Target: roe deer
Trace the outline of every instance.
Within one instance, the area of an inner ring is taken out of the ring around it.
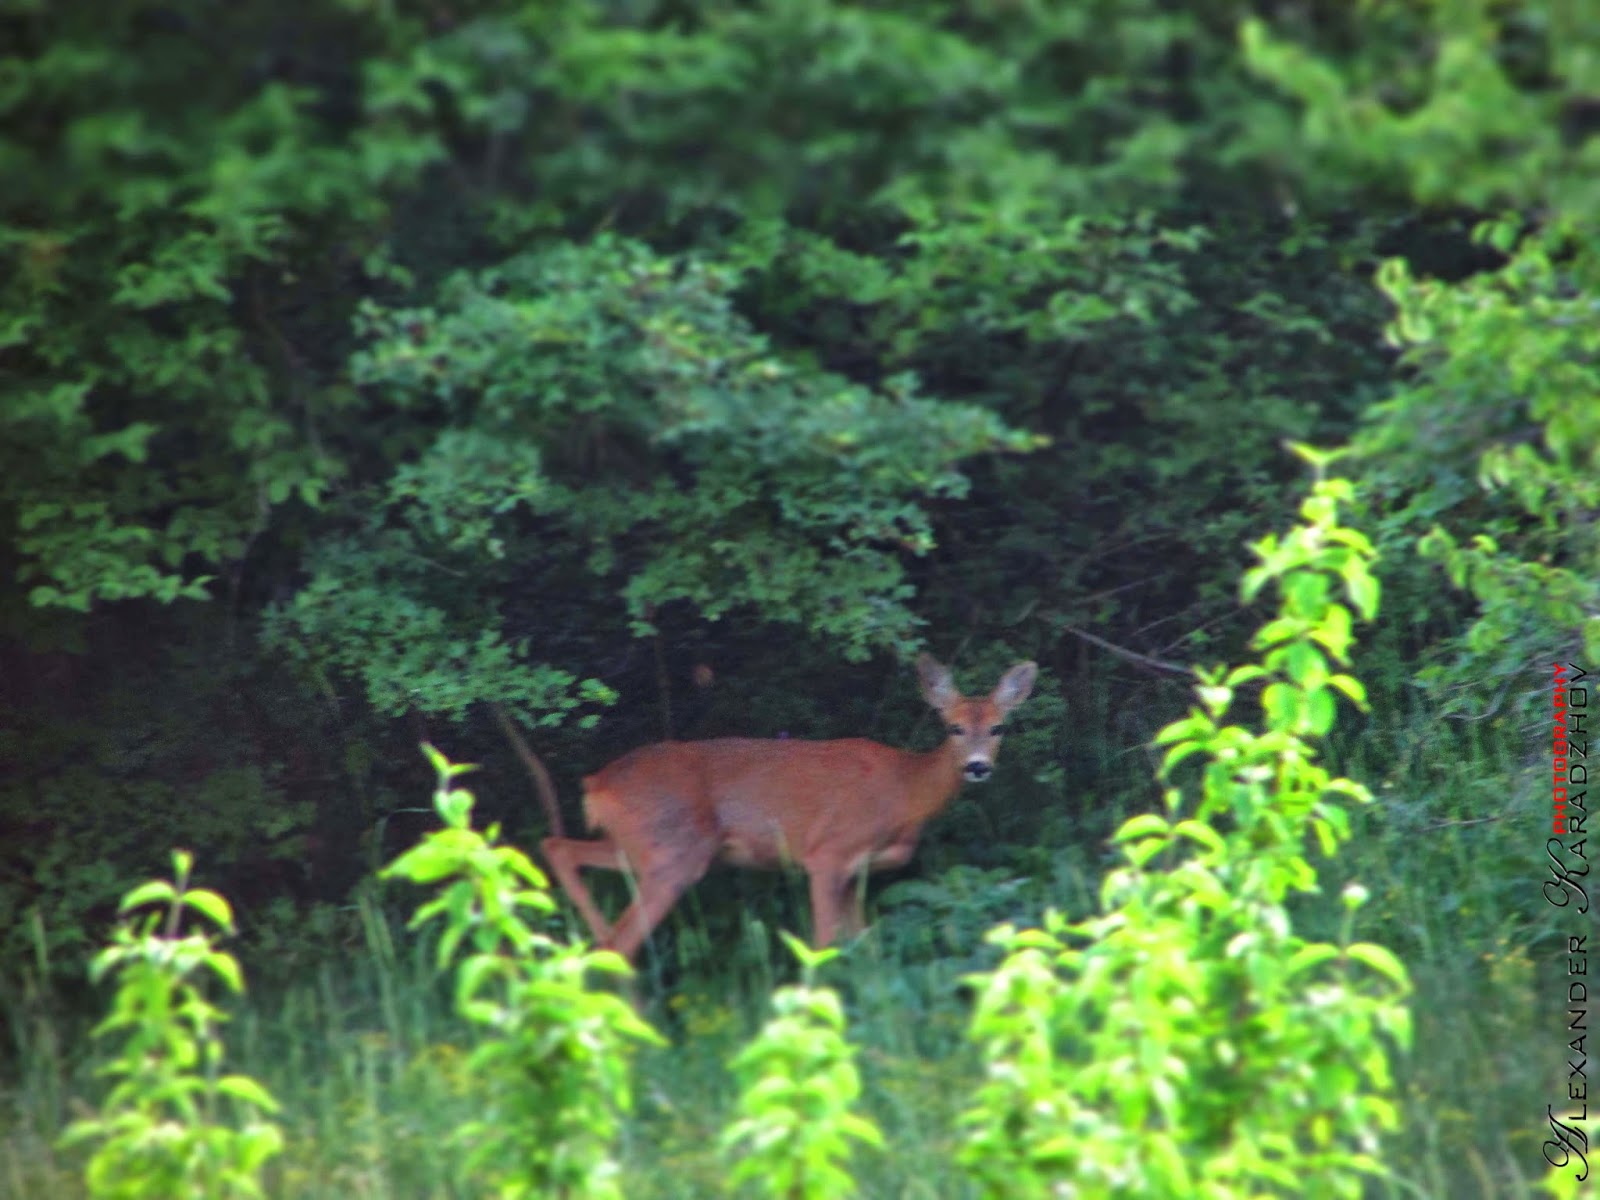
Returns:
[[[977,782],[989,777],[1008,713],[1028,698],[1037,676],[1036,664],[1027,661],[1009,668],[989,697],[968,698],[957,692],[948,669],[924,653],[916,660],[922,695],[944,720],[947,738],[939,748],[917,753],[858,738],[822,741],[734,738],[650,744],[631,751],[583,780],[586,822],[601,837],[587,841],[564,836],[548,775],[502,713],[496,715],[534,776],[555,833],[540,844],[544,858],[588,925],[597,945],[631,958],[683,893],[719,858],[734,865],[771,868],[796,863],[808,873],[816,945],[829,945],[842,924],[852,934],[862,926],[853,884],[864,871],[901,866],[911,858],[922,826],[949,803],[964,778]],[[584,867],[628,871],[636,881],[636,897],[613,926],[604,919],[579,874]]]

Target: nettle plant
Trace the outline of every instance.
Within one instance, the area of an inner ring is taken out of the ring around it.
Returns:
[[[229,902],[213,891],[188,886],[194,858],[185,850],[173,853],[174,879],[147,881],[125,894],[119,911],[147,910],[135,920],[125,921],[90,966],[95,982],[112,975],[118,983],[109,1014],[96,1029],[96,1037],[121,1040],[113,1056],[97,1072],[114,1081],[98,1113],[73,1122],[61,1137],[62,1146],[96,1143],[85,1169],[90,1196],[137,1200],[199,1195],[214,1200],[262,1195],[260,1171],[283,1147],[282,1129],[269,1118],[279,1107],[269,1092],[251,1076],[224,1073],[221,1027],[227,1015],[207,998],[207,981],[241,994],[245,982],[236,958],[216,946],[216,933],[231,934],[235,927]]]
[[[847,1165],[854,1143],[882,1147],[882,1133],[872,1121],[852,1111],[862,1092],[854,1051],[844,1036],[845,1018],[837,991],[814,982],[817,969],[839,953],[832,949],[814,951],[786,933],[784,939],[803,966],[803,981],[798,985],[782,988],[773,995],[773,1015],[731,1064],[741,1088],[736,1117],[723,1133],[721,1147],[731,1163],[730,1184],[755,1184],[758,1194],[788,1200],[832,1200],[859,1194]]]
[[[621,1197],[620,1181],[611,1149],[631,1100],[629,1049],[635,1044],[662,1040],[618,995],[588,989],[585,981],[592,971],[626,978],[632,972],[616,953],[569,946],[537,930],[533,923],[556,909],[543,873],[517,847],[500,844],[497,824],[482,834],[470,827],[474,796],[450,783],[472,766],[453,764],[430,746],[423,747],[440,777],[434,804],[445,824],[382,870],[381,877],[445,886],[413,914],[412,928],[443,918],[437,961],[447,967],[467,947],[455,969],[456,1010],[484,1035],[468,1058],[467,1069],[477,1083],[483,1116],[461,1127],[466,1169],[503,1199],[552,1196]]]
[[[1109,1196],[1230,1198],[1268,1194],[1356,1197],[1366,1177],[1381,1173],[1379,1137],[1397,1123],[1389,1055],[1411,1041],[1408,972],[1390,950],[1352,939],[1354,917],[1367,895],[1357,884],[1345,889],[1343,927],[1337,944],[1297,936],[1286,904],[1292,896],[1319,890],[1307,840],[1331,856],[1350,835],[1349,805],[1370,802],[1368,790],[1319,766],[1313,744],[1334,725],[1337,693],[1365,708],[1364,687],[1346,672],[1354,609],[1370,621],[1379,606],[1370,541],[1339,523],[1338,506],[1353,494],[1347,481],[1319,479],[1328,457],[1298,447],[1320,476],[1292,531],[1254,544],[1259,563],[1242,580],[1246,602],[1274,583],[1282,597],[1278,614],[1255,637],[1260,663],[1199,671],[1198,708],[1162,731],[1164,781],[1201,766],[1193,787],[1168,786],[1163,813],[1134,816],[1115,835],[1126,863],[1104,880],[1100,914],[1075,924],[1052,912],[1041,929],[999,928],[991,936],[1007,953],[995,971],[982,976],[971,1031],[986,1061],[986,1078],[965,1118],[963,1162],[987,1196]],[[1241,688],[1260,688],[1261,732],[1228,720]]]

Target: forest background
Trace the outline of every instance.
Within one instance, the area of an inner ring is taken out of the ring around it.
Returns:
[[[1394,949],[1413,972],[1416,1045],[1399,1063],[1403,1122],[1388,1155],[1394,1195],[1521,1196],[1543,1172],[1544,1106],[1563,1092],[1563,994],[1554,973],[1571,921],[1544,899],[1551,663],[1600,663],[1600,16],[1584,3],[1010,2],[304,0],[278,5],[10,0],[0,18],[0,920],[0,1016],[7,1026],[0,1187],[15,1195],[76,1194],[55,1134],[94,1088],[87,1030],[105,997],[83,975],[124,891],[183,845],[238,910],[251,993],[233,1047],[294,1109],[283,1194],[447,1195],[428,1147],[472,1102],[450,1046],[448,994],[398,932],[402,892],[370,875],[435,823],[420,740],[478,764],[479,812],[531,848],[544,819],[491,710],[512,713],[551,768],[574,826],[578,778],[640,743],[670,736],[858,736],[927,747],[937,736],[905,662],[926,644],[974,691],[1022,657],[1043,667],[990,785],[967,790],[927,831],[913,867],[872,885],[873,930],[840,964],[872,1110],[895,1152],[864,1159],[864,1195],[963,1195],[943,1166],[949,1115],[977,1076],[960,1034],[990,925],[1092,908],[1121,821],[1158,805],[1153,735],[1192,704],[1190,666],[1243,660],[1265,609],[1238,599],[1249,542],[1291,520],[1308,478],[1287,442],[1349,448],[1332,469],[1356,483],[1354,524],[1377,544],[1384,605],[1354,657],[1371,710],[1344,713],[1326,756],[1377,796],[1299,919],[1331,928],[1343,880],[1367,882],[1361,934]],[[705,1195],[732,1089],[721,1066],[792,969],[774,931],[806,928],[803,882],[723,872],[694,890],[642,960],[646,1006],[674,1044],[645,1052],[621,1158],[629,1195]]]

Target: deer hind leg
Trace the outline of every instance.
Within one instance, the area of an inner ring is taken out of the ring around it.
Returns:
[[[701,843],[686,842],[669,854],[655,854],[644,864],[637,864],[637,897],[618,919],[604,946],[632,960],[652,931],[668,913],[685,890],[703,876],[716,856],[718,845],[714,840]]]
[[[541,852],[556,878],[588,926],[595,945],[604,944],[612,935],[612,927],[604,918],[579,873],[584,868],[624,871],[627,865],[619,848],[609,837],[592,840],[550,836],[540,843]]]

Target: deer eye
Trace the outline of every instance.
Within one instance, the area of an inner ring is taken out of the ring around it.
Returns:
[[[989,731],[990,736],[1000,736],[1006,731],[1007,726],[1002,723],[991,727]]]
[[[951,723],[946,726],[947,733],[952,736],[964,736],[965,732],[965,727],[956,723]]]

